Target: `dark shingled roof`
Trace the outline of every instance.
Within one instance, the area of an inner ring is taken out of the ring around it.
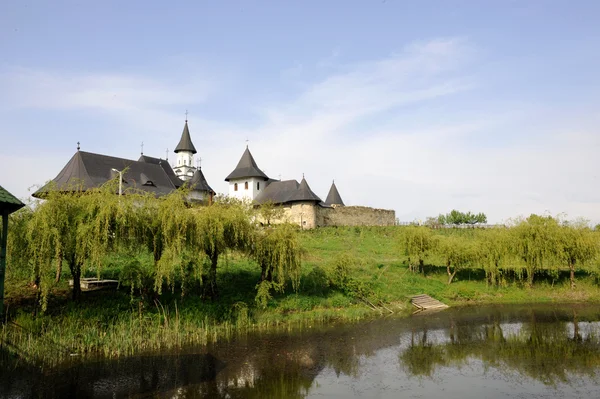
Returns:
[[[153,164],[160,165],[167,175],[176,188],[183,186],[183,181],[178,177],[177,177],[172,168],[169,164],[167,160],[164,160],[160,158],[157,158],[144,155],[141,155],[137,162],[144,162]]]
[[[287,202],[292,195],[298,189],[299,183],[295,180],[288,180],[284,181],[274,181],[269,184],[255,199],[255,203],[262,204],[271,202],[275,204],[279,204]]]
[[[247,146],[239,162],[234,171],[229,174],[225,179],[225,181],[229,181],[233,179],[239,179],[243,178],[256,177],[264,179],[265,181],[269,180],[268,176],[261,170],[258,167],[252,155]]]
[[[25,206],[22,202],[1,186],[0,187],[0,215],[6,211],[10,214],[16,211]]]
[[[190,151],[194,154],[198,153],[197,152],[191,140],[187,120],[186,120],[180,141],[174,151],[176,153],[180,152],[181,151]]]
[[[158,196],[168,194],[176,188],[162,166],[152,163],[136,161],[81,151],[77,151],[60,173],[47,185],[36,191],[32,196],[41,198],[48,189],[55,188],[61,190],[72,190],[76,187],[83,189],[98,187],[114,177],[116,173],[111,171],[113,168],[119,170],[127,169],[123,176],[123,191],[134,188],[150,192]]]
[[[282,204],[300,201],[312,201],[320,203],[321,199],[311,190],[304,178],[300,184],[295,180],[278,181],[272,182],[256,197],[255,202],[257,204],[262,204],[271,202],[275,204]]]
[[[303,178],[297,190],[288,201],[310,201],[323,202],[310,188],[304,177]]]
[[[200,168],[198,168],[195,172],[191,180],[190,181],[189,186],[192,190],[197,191],[209,192],[215,194],[214,190],[208,185],[207,181]]]
[[[325,203],[329,205],[339,205],[343,206],[345,205],[340,195],[334,182],[333,182],[326,199]]]

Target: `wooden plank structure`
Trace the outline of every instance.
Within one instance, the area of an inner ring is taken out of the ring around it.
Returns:
[[[448,308],[449,306],[425,294],[422,294],[411,297],[411,303],[419,309],[415,312],[418,312],[430,310],[436,310]]]
[[[116,288],[119,284],[119,280],[101,280],[97,278],[81,278],[80,282],[81,290],[84,291],[88,291],[97,290],[105,288]],[[69,281],[69,285],[73,288],[74,282],[71,278]]]

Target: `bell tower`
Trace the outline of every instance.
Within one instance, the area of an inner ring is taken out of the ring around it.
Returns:
[[[180,141],[174,151],[177,155],[176,160],[176,164],[172,167],[177,177],[184,181],[191,180],[196,170],[194,166],[194,156],[197,152],[191,140],[188,126],[187,111],[186,112],[186,118],[184,127]]]

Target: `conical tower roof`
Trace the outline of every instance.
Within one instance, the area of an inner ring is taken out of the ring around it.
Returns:
[[[214,193],[214,190],[209,186],[205,177],[200,167],[196,169],[196,170],[189,184],[190,188],[195,191],[201,191],[205,192]]]
[[[343,206],[345,205],[339,193],[335,184],[335,182],[333,182],[326,199],[325,203],[329,205],[339,205]]]
[[[173,152],[177,153],[181,151],[189,151],[193,153],[194,154],[198,153],[197,152],[191,140],[187,121],[186,119],[185,123],[181,138],[177,146]]]
[[[252,155],[247,147],[243,154],[238,164],[234,170],[225,178],[225,181],[229,181],[235,179],[247,178],[252,177],[256,177],[264,179],[265,181],[269,179],[267,175],[263,171],[259,169]]]
[[[304,177],[301,182],[297,189],[290,197],[287,201],[312,201],[321,202],[321,200],[310,188],[307,182]]]

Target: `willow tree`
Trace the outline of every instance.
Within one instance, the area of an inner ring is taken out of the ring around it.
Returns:
[[[156,269],[155,288],[160,294],[163,280],[172,287],[177,277],[181,279],[183,293],[186,284],[192,284],[200,281],[199,269],[204,257],[204,251],[199,247],[198,218],[187,202],[187,192],[183,190],[177,190],[164,197],[149,203],[146,210],[152,213],[151,217],[153,221],[149,222],[146,241],[154,255]]]
[[[550,216],[541,216],[533,214],[519,223],[510,230],[512,238],[511,242],[514,254],[522,260],[527,274],[527,282],[530,287],[533,287],[534,276],[537,271],[546,269],[554,272],[558,271],[558,259],[560,255],[560,242],[559,238],[560,234],[558,221],[554,218]]]
[[[560,256],[568,265],[570,273],[570,285],[572,289],[575,288],[575,269],[588,263],[595,259],[599,253],[599,242],[596,236],[588,227],[580,226],[561,226],[559,238],[560,248]]]
[[[126,240],[135,235],[132,231],[136,225],[129,220],[136,207],[134,194],[120,197],[114,194],[115,190],[111,182],[102,187],[84,191],[75,188],[71,191],[47,190],[43,201],[37,205],[28,225],[27,239],[30,249],[34,275],[41,293],[42,307],[45,308],[49,291],[52,285],[60,280],[64,263],[68,266],[73,282],[73,300],[79,299],[81,292],[80,281],[85,264],[95,265],[99,269],[105,256],[122,240]],[[50,278],[50,273],[54,273],[54,279]]]
[[[7,242],[7,264],[11,266],[6,273],[15,274],[29,274],[32,265],[31,260],[31,247],[27,239],[29,224],[33,215],[33,210],[31,206],[27,206],[9,215],[9,226],[8,231],[10,231]]]
[[[409,270],[415,272],[418,265],[422,272],[423,271],[424,261],[434,247],[435,239],[432,232],[429,228],[421,226],[409,226],[404,229],[402,237],[403,246],[406,254],[408,257]]]
[[[193,239],[195,247],[199,252],[205,255],[208,261],[202,272],[202,282],[204,289],[204,296],[213,299],[218,296],[217,277],[217,269],[219,257],[228,250],[238,250],[247,251],[251,246],[255,230],[255,226],[251,223],[249,211],[244,205],[233,202],[215,202],[213,205],[194,209],[194,228]]]
[[[273,289],[280,292],[283,292],[287,279],[291,280],[293,288],[297,289],[300,280],[301,264],[301,248],[298,237],[297,226],[289,224],[284,224],[258,231],[256,237],[252,246],[251,255],[261,267],[261,280],[257,286],[258,290],[256,301],[264,307],[271,296],[269,292]]]
[[[482,232],[480,236],[480,259],[486,275],[486,280],[488,284],[496,285],[499,283],[502,271],[511,266],[511,247],[509,233],[506,229],[490,229]]]
[[[436,247],[436,251],[439,256],[443,258],[445,263],[448,277],[448,283],[450,285],[458,271],[474,264],[479,258],[479,249],[475,241],[461,236],[440,236]]]

